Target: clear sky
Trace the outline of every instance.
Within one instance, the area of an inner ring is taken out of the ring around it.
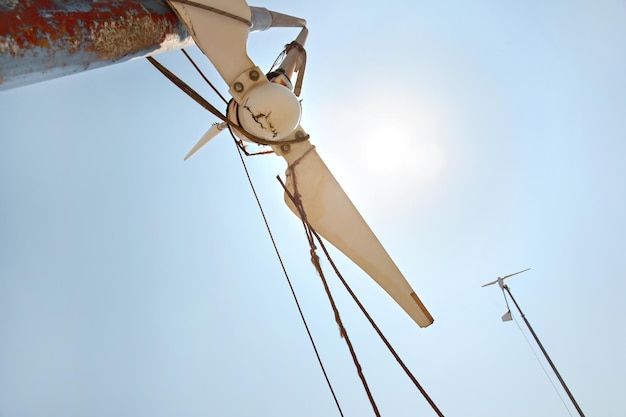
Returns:
[[[508,283],[586,416],[619,417],[626,411],[626,340],[624,331],[626,251],[626,2],[617,0],[529,2],[331,1],[269,1],[253,4],[307,19],[310,32],[303,95],[303,122],[318,150],[434,316],[435,324],[422,330],[372,281],[338,253],[334,256],[341,270],[404,360],[446,416],[576,416],[564,393],[561,400],[524,337],[522,320],[501,323],[506,304],[498,287],[480,287],[499,276],[532,267]],[[215,119],[170,84],[144,59],[0,93],[0,417],[219,416],[339,416],[318,366],[230,138],[220,135],[186,163],[181,159]],[[282,203],[282,190],[274,177],[286,168],[280,157],[248,157],[248,166],[346,417],[373,415],[309,257],[300,223]],[[382,416],[435,415],[328,271],[342,314]],[[253,61],[266,70],[298,30],[277,29],[250,35],[249,50]],[[220,102],[200,81],[179,51],[158,57],[216,104]],[[225,92],[225,86],[205,60],[206,73]]]

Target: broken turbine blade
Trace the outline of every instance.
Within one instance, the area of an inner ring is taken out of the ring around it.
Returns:
[[[207,131],[198,142],[188,153],[184,158],[185,161],[198,151],[202,147],[223,130],[227,127],[227,123],[221,122],[223,123],[214,123]]]

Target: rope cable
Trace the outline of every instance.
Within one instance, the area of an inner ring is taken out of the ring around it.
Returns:
[[[287,144],[305,141],[309,139],[309,134],[294,139],[277,141],[266,140],[255,136],[248,132],[240,126],[230,120],[227,116],[223,114],[199,94],[191,87],[174,74],[164,66],[152,57],[149,56],[145,58],[168,79],[191,98],[219,119],[251,141],[259,144],[271,146],[279,143],[282,144]]]
[[[294,175],[293,184],[294,182],[294,192],[295,196],[290,193],[279,177],[277,177],[289,197],[297,208],[301,215],[301,218],[307,230],[307,237],[314,236],[338,278],[359,308],[398,363],[431,407],[439,417],[444,417],[444,415],[413,374],[409,369],[365,308],[342,275],[332,258],[319,234],[311,226],[306,219],[306,214],[297,193],[297,186]],[[295,174],[291,168],[292,176]],[[309,243],[314,247],[314,242]]]
[[[241,148],[237,145],[236,140],[233,135],[233,139],[237,148],[240,159],[261,215],[264,222],[275,252],[289,287],[306,331],[323,374],[336,405],[340,415],[344,417],[344,415],[323,363],[305,317],[294,288],[281,256],[263,208],[253,183],[243,156]]]
[[[563,397],[559,391],[553,380],[550,376],[547,370],[536,351],[533,347],[525,332],[524,332],[516,318],[512,313],[511,315],[518,329],[524,338],[527,344],[543,371],[546,377],[552,386],[557,395],[570,416],[574,417],[573,416]],[[508,303],[505,291],[502,289],[505,300],[508,308]]]
[[[214,85],[205,75],[184,48],[181,50],[186,57],[204,80],[210,87],[222,100],[226,105],[229,102],[226,99]]]
[[[298,194],[295,179],[295,171],[290,167],[294,180],[295,196],[290,193],[279,177],[277,177],[289,197],[299,210],[310,247],[311,259],[321,279],[330,303],[342,336],[345,340],[358,373],[376,416],[381,417],[364,375],[356,353],[343,324],[335,302],[323,272],[316,251],[315,240],[317,240],[332,268],[346,289],[397,361],[438,415],[443,417],[443,415],[398,355],[349,286],[334,263],[320,237],[308,222]],[[152,57],[146,57],[161,73],[190,97],[207,110],[226,123],[237,148],[240,159],[267,231],[295,302],[306,331],[327,384],[340,414],[343,417],[343,412],[328,376],[291,281],[274,238],[261,203],[244,160],[241,147],[233,134],[232,127],[239,132],[243,130],[232,122],[188,85]],[[206,77],[187,52],[183,49],[184,54],[204,80],[223,101],[228,102]],[[264,143],[260,138],[252,137],[255,142],[271,146],[272,142]],[[192,4],[191,2],[176,0],[182,3]],[[297,84],[301,84],[301,73],[300,76]],[[244,130],[244,136],[250,136]],[[291,141],[281,141],[286,143]],[[296,45],[287,45],[291,47]]]
[[[242,147],[238,145],[238,142],[232,130],[233,124],[223,114],[201,96],[194,90],[152,57],[146,57],[161,73],[190,97],[203,107],[222,120],[227,123],[230,132],[238,152],[242,165],[266,228],[284,275],[286,279],[314,352],[339,413],[341,417],[345,417],[333,387],[331,383],[307,322],[291,281],[281,256],[263,208],[253,183],[246,164],[242,154]],[[183,49],[183,52],[203,78],[225,102],[227,100],[220,94],[205,76],[188,54]],[[240,126],[233,126],[237,128]]]
[[[306,216],[297,188],[297,183],[293,164],[288,168],[292,176],[294,187],[294,193],[289,192],[280,177],[276,177],[283,187],[287,195],[294,204],[297,209],[305,231],[310,247],[311,260],[319,275],[332,308],[336,322],[339,327],[341,337],[344,339],[349,350],[359,377],[365,390],[373,410],[376,416],[380,417],[379,411],[361,367],[359,360],[341,318],[337,307],[319,261],[319,257],[316,253],[316,249],[315,242],[313,238],[315,231],[309,223]]]
[[[306,50],[303,45],[296,41],[294,41],[284,46],[284,50],[280,53],[270,68],[270,73],[279,67],[282,63],[291,49],[297,49],[301,56],[299,63],[296,70],[298,74],[294,88],[294,93],[298,98],[301,92],[304,74],[306,67],[306,63],[307,59]]]
[[[228,123],[232,123],[216,108],[195,91],[195,90],[170,71],[153,57],[149,56],[145,58],[158,70],[176,86],[204,108],[224,122]]]
[[[357,297],[343,277],[330,255],[326,247],[318,233],[314,231],[313,233],[315,237],[336,274],[352,298],[379,336],[390,352],[407,375],[439,417],[444,417],[444,415],[437,406],[413,374],[409,369],[396,351]]]

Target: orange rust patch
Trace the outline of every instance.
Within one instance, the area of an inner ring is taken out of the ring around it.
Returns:
[[[146,10],[141,2],[72,1],[62,2],[50,0],[12,2],[11,7],[0,10],[0,46],[1,52],[16,56],[24,55],[22,51],[38,47],[51,50],[52,54],[57,51],[66,51],[72,54],[80,50],[94,52],[104,59],[118,58],[147,48],[165,40],[166,34],[172,32],[177,23],[175,15],[171,13]],[[162,2],[154,1],[153,5],[162,7],[167,10]]]

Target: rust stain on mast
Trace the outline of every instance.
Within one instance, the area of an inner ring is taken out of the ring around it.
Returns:
[[[0,91],[32,83],[125,61],[135,57],[139,57],[192,45],[193,41],[180,21],[164,0],[120,1],[60,0],[0,0]]]

